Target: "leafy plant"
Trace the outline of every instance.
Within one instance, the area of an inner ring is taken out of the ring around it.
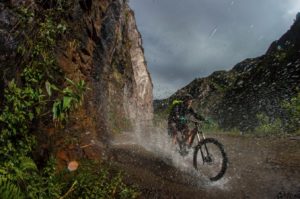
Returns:
[[[26,189],[26,197],[36,199],[34,198],[48,199],[55,198],[59,198],[63,193],[64,188],[66,184],[63,179],[63,173],[60,173],[56,171],[56,162],[54,158],[52,157],[51,156],[46,165],[41,171],[31,172],[27,177],[25,182],[24,182]]]
[[[255,129],[255,133],[261,134],[264,135],[268,135],[282,133],[282,123],[280,119],[278,118],[273,121],[265,114],[263,113],[261,113],[256,115],[257,118],[259,123],[257,127]]]
[[[221,130],[217,122],[210,118],[209,119],[208,117],[207,122],[203,122],[203,124],[202,128],[204,131],[211,132],[221,131]]]
[[[77,171],[76,175],[68,181],[75,182],[76,180],[76,184],[73,191],[69,195],[67,198],[73,199],[95,199],[101,198],[105,199],[110,198],[121,198],[125,199],[136,198],[139,196],[139,192],[134,187],[125,185],[123,181],[122,173],[116,173],[110,169],[105,165],[90,161],[88,161],[80,167]]]
[[[1,178],[0,176],[0,198],[7,199],[23,199],[24,197],[24,196],[19,187],[17,186],[12,182],[4,178]]]
[[[286,59],[287,55],[287,53],[282,51],[280,51],[275,54],[275,59],[280,62],[284,61]]]
[[[289,101],[284,101],[283,103],[283,107],[285,110],[288,117],[286,124],[286,129],[290,132],[294,132],[299,131],[300,127],[300,91],[298,94]]]
[[[9,84],[7,89],[5,89],[5,96],[6,102],[2,111],[0,115],[0,124],[2,128],[0,136],[0,144],[1,148],[0,153],[0,158],[2,162],[6,160],[11,158],[12,155],[25,156],[30,152],[35,143],[33,136],[28,133],[30,126],[30,124],[34,117],[39,114],[39,106],[34,107],[35,103],[37,103],[42,97],[40,90],[34,90],[30,87],[26,87],[23,89],[19,88],[13,80]]]
[[[55,56],[58,40],[67,29],[67,26],[61,17],[63,12],[60,6],[46,10],[40,9],[34,9],[30,7],[21,7],[15,11],[19,16],[19,21],[16,25],[13,31],[15,38],[19,38],[17,51],[20,59],[17,67],[21,74],[10,81],[4,92],[4,101],[1,105],[0,120],[1,133],[0,134],[0,178],[3,183],[1,187],[1,192],[5,194],[15,190],[16,193],[22,192],[26,198],[57,198],[60,196],[62,189],[61,185],[62,181],[55,181],[55,167],[54,163],[38,170],[31,156],[32,151],[36,145],[36,140],[34,134],[35,124],[40,120],[42,115],[47,115],[49,107],[54,106],[60,102],[62,108],[59,113],[53,112],[55,119],[67,119],[61,115],[69,113],[72,109],[81,104],[86,86],[84,81],[80,81],[76,83],[68,79],[64,83],[63,78],[64,74],[60,71]],[[45,87],[45,83],[52,80],[51,88],[55,88],[48,100],[45,95],[49,94],[49,88]],[[62,85],[69,84],[64,88],[53,85]]]
[[[61,95],[61,97],[56,98],[54,102],[52,107],[53,119],[55,121],[60,121],[58,122],[66,121],[68,114],[72,109],[77,108],[77,106],[82,104],[83,96],[83,95],[87,88],[84,81],[82,80],[81,80],[77,83],[75,83],[71,80],[67,78],[66,79],[69,84],[70,85],[64,88],[65,89],[61,89],[57,88],[54,84],[50,84],[47,80],[45,84],[47,92],[50,98],[52,95],[52,91],[55,91]]]

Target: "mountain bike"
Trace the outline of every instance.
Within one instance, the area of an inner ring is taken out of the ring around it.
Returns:
[[[193,144],[196,136],[197,141],[192,148],[194,149],[193,158],[193,165],[195,169],[208,177],[212,181],[216,181],[222,178],[226,171],[227,167],[228,159],[223,146],[219,141],[214,138],[206,138],[204,134],[201,130],[202,122],[195,120],[189,119],[189,122],[193,124],[195,128],[191,131],[192,133],[192,142]],[[189,147],[187,143],[188,137],[186,133],[180,132],[176,139],[179,146],[179,153],[183,156],[187,156]]]

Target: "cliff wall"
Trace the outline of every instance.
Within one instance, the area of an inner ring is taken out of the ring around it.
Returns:
[[[136,25],[133,11],[129,7],[126,0],[81,0],[70,2],[64,17],[67,24],[68,32],[57,41],[56,58],[61,72],[66,77],[74,81],[85,80],[89,89],[85,94],[85,99],[83,105],[71,113],[68,122],[61,129],[54,126],[50,117],[39,122],[34,130],[38,137],[40,143],[38,153],[42,154],[45,150],[52,148],[62,161],[68,161],[77,156],[100,157],[108,139],[113,134],[125,130],[129,131],[134,129],[135,124],[141,120],[146,121],[152,121],[152,84],[145,60],[144,55],[141,36]],[[0,88],[1,94],[13,78],[22,81],[19,77],[22,70],[18,65],[19,61],[17,50],[19,41],[13,32],[18,31],[18,16],[15,10],[22,6],[28,9],[42,11],[58,5],[58,1],[50,1],[13,0],[0,2],[0,75]],[[2,93],[0,100],[4,99]]]

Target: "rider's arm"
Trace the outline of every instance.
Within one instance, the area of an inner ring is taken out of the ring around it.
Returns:
[[[204,121],[205,121],[205,119],[202,115],[195,112],[193,108],[190,108],[189,111],[192,116],[193,114],[193,118],[194,116],[197,120]]]

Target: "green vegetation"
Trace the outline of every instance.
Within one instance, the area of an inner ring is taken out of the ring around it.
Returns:
[[[70,179],[67,181],[72,182],[67,186],[72,187],[73,191],[69,194],[67,198],[76,199],[80,199],[101,198],[105,199],[112,198],[121,198],[126,199],[135,198],[139,196],[136,188],[125,185],[122,181],[123,175],[122,173],[111,170],[109,166],[101,164],[96,162],[86,161],[76,172],[77,175],[73,176],[66,176]]]
[[[42,171],[38,171],[34,163],[29,159],[23,163],[22,168],[25,172],[18,176],[18,183],[14,183],[14,181],[6,179],[1,176],[0,179],[0,198],[12,199],[31,198],[35,199],[39,198],[44,199],[58,199],[80,199],[101,198],[105,199],[110,198],[116,198],[125,199],[136,198],[140,195],[135,187],[127,185],[123,183],[123,174],[110,169],[110,166],[102,164],[98,162],[87,161],[81,160],[82,163],[76,171],[71,172],[67,170],[60,171],[56,171],[54,158],[50,158],[46,167]]]
[[[260,124],[256,127],[255,132],[256,133],[264,135],[285,134],[295,135],[300,133],[300,93],[297,94],[297,95],[293,97],[288,101],[284,101],[282,105],[282,107],[285,113],[285,118],[276,118],[272,120],[271,119],[271,118],[266,115],[262,113],[261,114],[257,114],[257,118],[259,123]]]
[[[59,68],[56,58],[56,51],[60,41],[69,29],[65,20],[71,5],[71,1],[60,0],[56,2],[54,6],[33,8],[29,6],[20,8],[14,11],[19,15],[19,21],[12,31],[14,37],[18,39],[18,65],[14,67],[19,71],[6,87],[4,93],[4,99],[0,105],[0,126],[1,130],[0,139],[0,198],[39,198],[43,199],[62,198],[135,198],[138,194],[134,189],[125,185],[120,174],[114,176],[107,170],[82,166],[76,172],[62,171],[57,171],[54,157],[46,160],[48,165],[38,168],[32,154],[38,143],[35,136],[39,133],[35,131],[40,121],[47,121],[52,118],[55,125],[60,126],[67,122],[68,116],[73,110],[81,104],[87,87],[83,80],[75,82],[67,78]],[[45,5],[45,1],[35,1],[37,6]]]
[[[257,118],[259,123],[257,127],[255,128],[254,133],[261,135],[271,135],[283,133],[282,124],[281,120],[278,118],[273,121],[272,122],[271,118],[266,115],[262,113],[261,114],[257,114]]]
[[[297,96],[293,97],[290,101],[286,101],[283,103],[283,107],[285,108],[288,119],[285,125],[285,128],[290,132],[294,132],[298,134],[300,134],[300,92],[298,92]]]
[[[208,122],[203,123],[202,129],[205,134],[224,134],[233,136],[242,135],[244,134],[239,130],[240,129],[235,128],[228,130],[222,129],[219,125],[215,120],[209,118],[208,121]]]
[[[24,197],[19,187],[16,186],[16,185],[5,179],[0,179],[0,197],[3,198],[13,198],[20,199],[24,198]]]
[[[273,55],[275,56],[275,60],[279,61],[280,62],[284,61],[286,59],[287,55],[287,53],[283,51],[278,51]]]
[[[209,132],[207,133],[212,132],[220,131],[219,124],[218,126],[217,122],[216,122],[212,119],[210,118],[206,120],[209,122],[204,122],[202,128],[204,132]]]
[[[86,89],[85,82],[82,80],[77,83],[75,83],[71,80],[67,78],[66,77],[67,82],[71,85],[61,89],[57,88],[55,85],[51,84],[47,81],[46,82],[46,89],[49,96],[50,98],[52,95],[52,90],[57,92],[61,94],[61,98],[56,98],[54,103],[53,104],[52,112],[53,114],[53,120],[56,121],[61,122],[65,122],[67,118],[68,114],[72,109],[77,107],[78,103],[80,105],[82,105],[83,95]]]

